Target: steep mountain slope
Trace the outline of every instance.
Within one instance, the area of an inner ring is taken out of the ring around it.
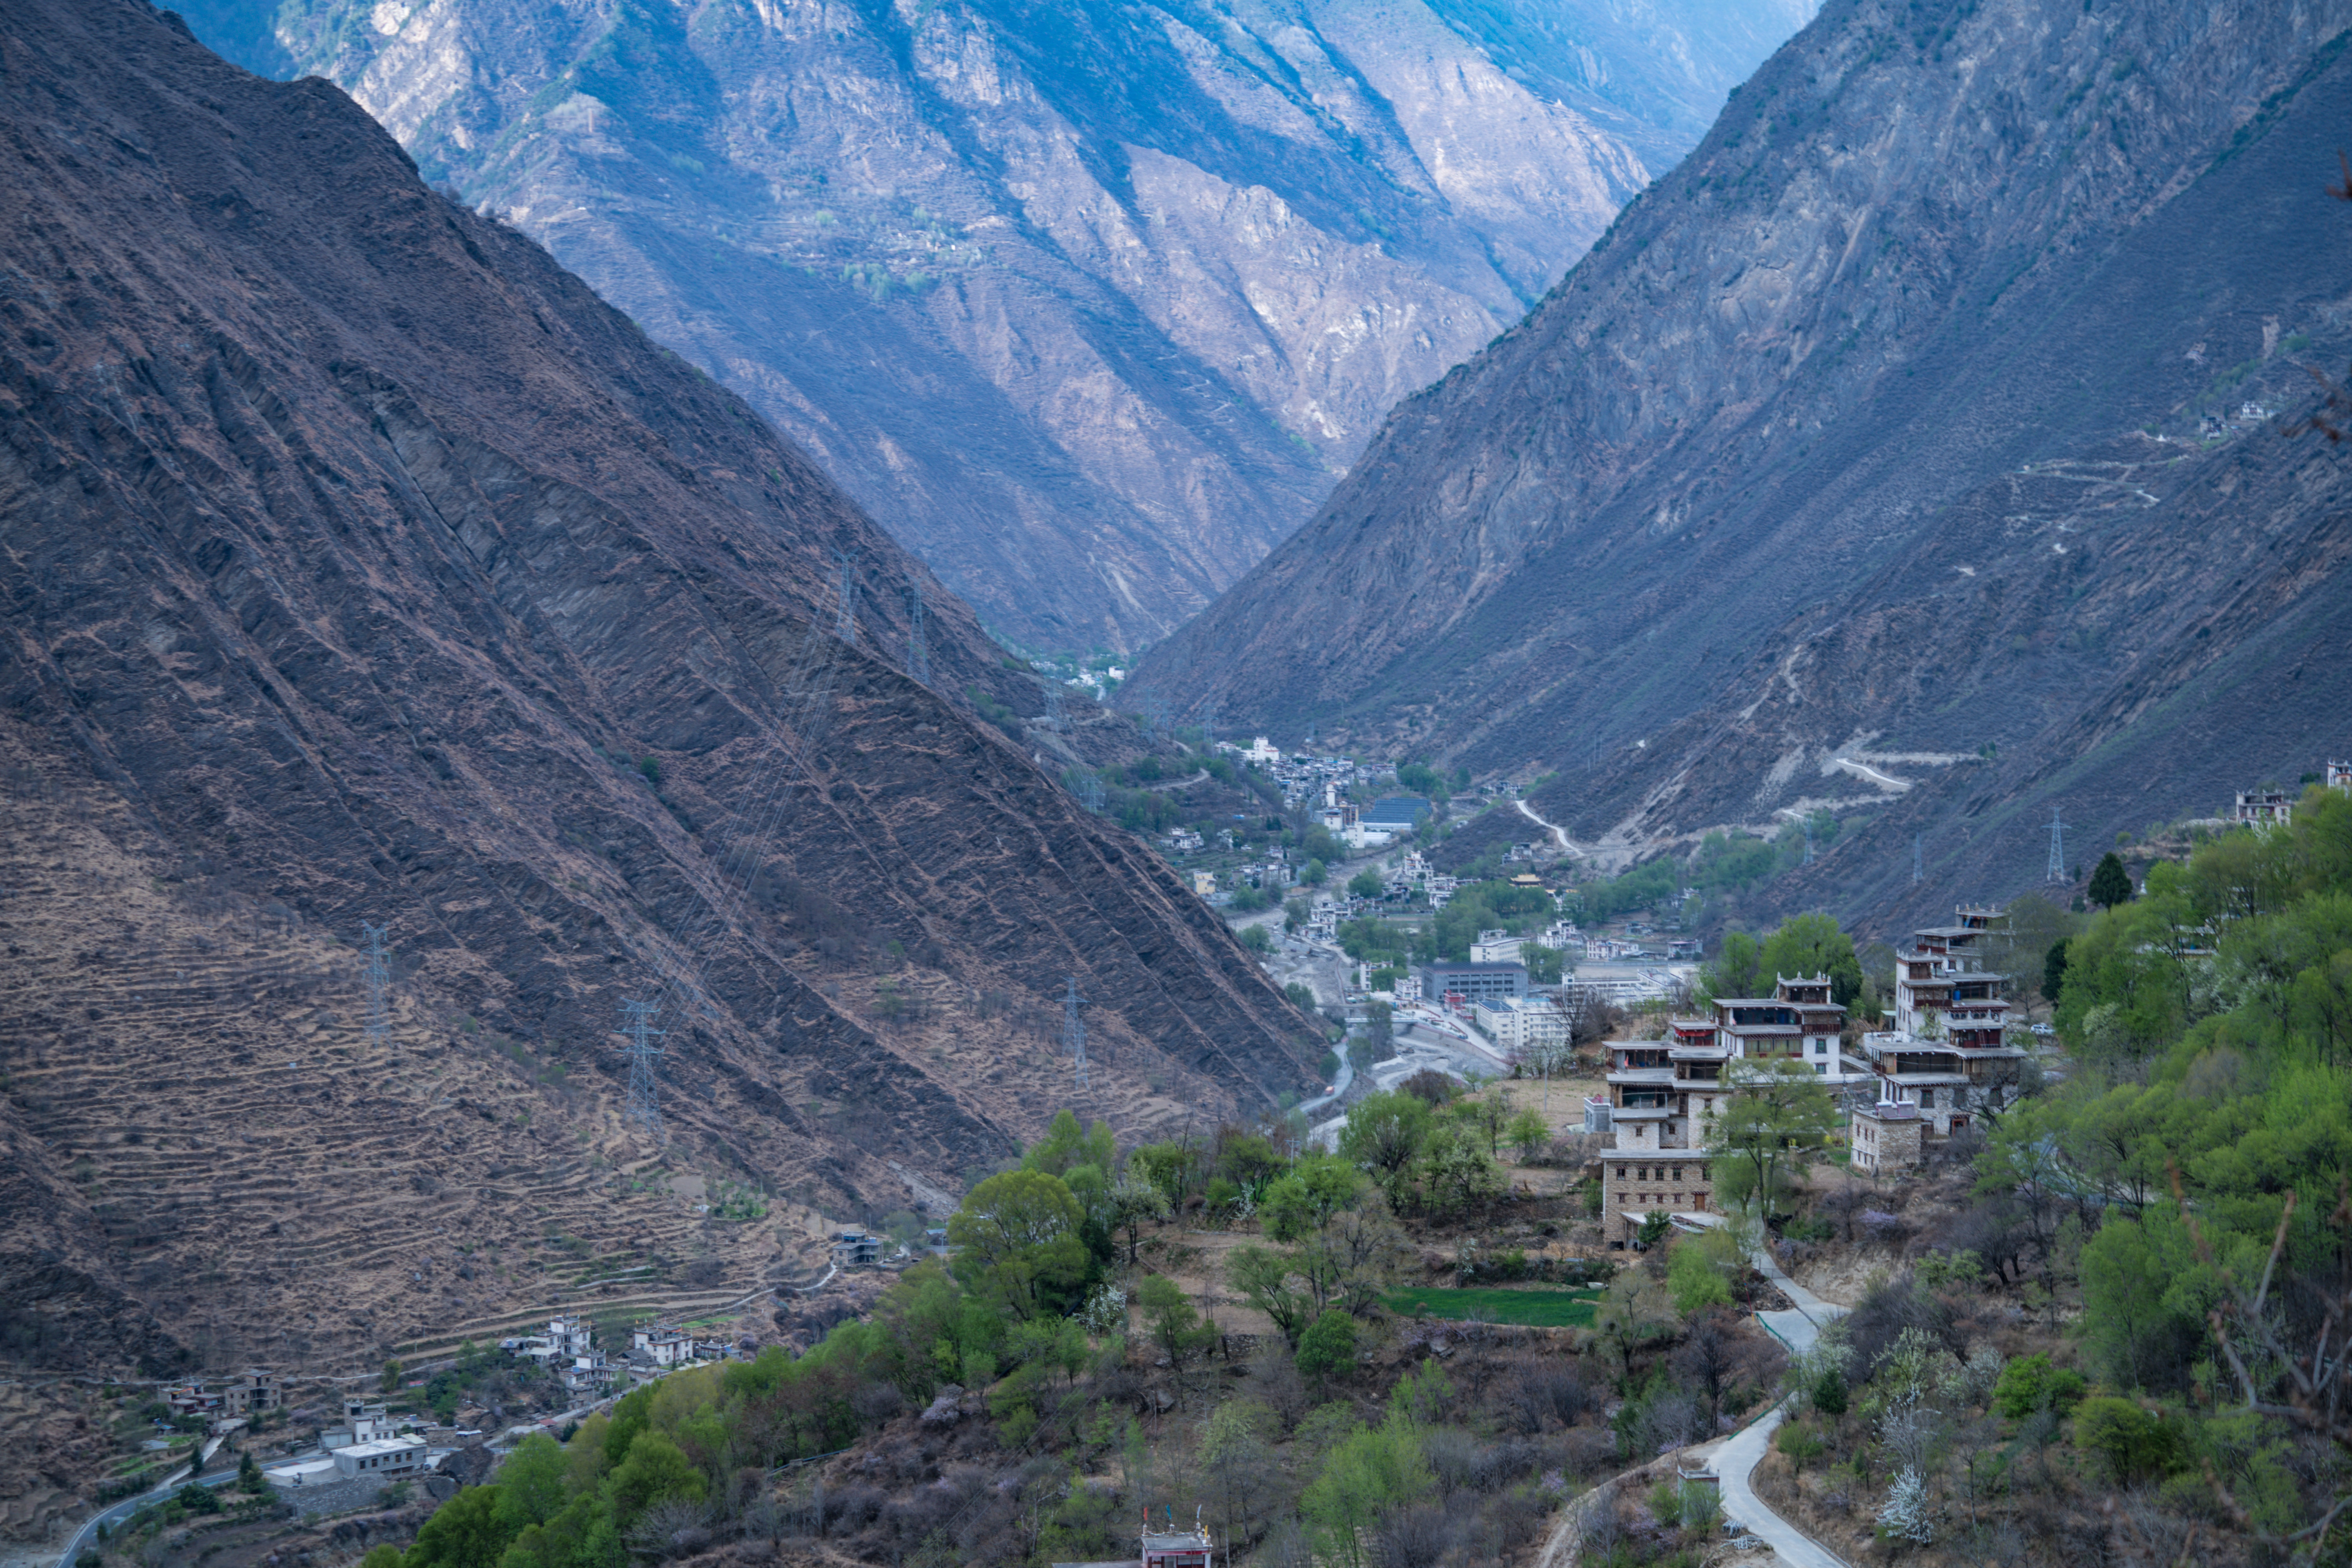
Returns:
[[[558,1302],[720,1308],[807,1268],[818,1216],[875,1218],[991,1165],[1074,1095],[1056,1046],[1066,976],[1086,994],[1095,1075],[1077,1104],[1131,1132],[1237,1111],[1305,1081],[1311,1028],[1154,856],[1079,808],[1021,752],[941,694],[971,686],[1035,707],[952,595],[929,586],[929,688],[905,673],[915,564],[739,400],[648,341],[525,237],[432,194],[394,141],[331,84],[253,79],[134,0],[8,0],[0,16],[0,738],[10,831],[0,838],[0,1354],[41,1367],[363,1362],[406,1340],[448,1341]],[[666,1148],[623,1121],[620,1004],[659,997]],[[362,924],[386,927],[396,969],[383,1037],[365,1031]],[[852,645],[834,637],[840,553],[865,591]],[[1118,723],[1076,742],[1116,755]]]
[[[272,74],[315,72],[340,82],[407,144],[429,176],[520,226],[664,342],[748,396],[995,626],[1031,646],[1131,647],[1167,635],[1306,518],[1395,400],[1429,382],[1522,313],[1648,178],[1694,142],[1726,91],[1810,14],[1812,0],[1595,0],[1544,7],[1476,0],[1261,0],[1214,7],[1181,0],[1122,7],[973,0],[940,5],[705,0],[677,7],[449,0],[430,6],[361,0],[205,0],[190,12],[199,33]]]
[[[1148,662],[1129,691],[1294,731],[1306,725],[1523,776],[1559,769],[1537,807],[1580,836],[1630,852],[1821,805],[1877,825],[1787,890],[1853,910],[1901,905],[1916,835],[1947,872],[1920,896],[2009,891],[2042,870],[2049,805],[2062,804],[2082,843],[2218,805],[2231,786],[2304,771],[2347,741],[2345,672],[2304,652],[2345,613],[2343,467],[2324,443],[2284,434],[2315,394],[2299,364],[2341,364],[2352,343],[2342,305],[2345,213],[2322,195],[2352,96],[2344,5],[2177,6],[2021,0],[1905,5],[1842,0],[1774,57],[1686,163],[1650,191],[1525,322],[1398,414],[1318,519]]]

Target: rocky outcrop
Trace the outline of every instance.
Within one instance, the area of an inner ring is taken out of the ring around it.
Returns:
[[[1701,149],[1642,197],[1528,319],[1398,413],[1318,519],[1145,664],[1127,700],[1218,700],[1230,721],[1434,755],[1523,778],[1555,772],[1536,806],[1582,843],[1633,854],[1826,806],[1857,831],[1784,891],[1852,912],[2015,889],[2041,879],[2053,804],[2087,843],[2214,807],[2254,777],[2296,777],[2341,743],[2342,678],[2292,650],[2340,634],[2343,470],[2325,443],[2287,435],[2317,395],[2305,371],[2352,355],[2334,262],[2345,214],[2323,197],[2347,89],[2344,5],[2092,6],[2046,0],[1903,6],[1841,0],[1741,88]],[[1908,874],[1916,837],[1931,873],[1915,896]]]
[[[952,1192],[1070,1102],[1133,1135],[1258,1107],[1307,1080],[1316,1029],[1143,846],[1085,811],[963,698],[1039,707],[971,615],[735,396],[646,338],[522,235],[434,195],[391,137],[329,82],[266,82],[217,60],[169,16],[127,0],[10,0],[0,19],[0,783],[11,831],[1,838],[0,1354],[49,1370],[367,1364],[394,1346],[449,1344],[561,1305],[724,1311],[807,1269],[825,1219],[877,1218],[908,1203],[902,1168]],[[665,1144],[623,1118],[623,999],[658,999]],[[1094,1085],[1081,1097],[1055,1047],[1067,978],[1087,996]],[[372,1034],[359,946],[383,927],[394,966],[383,1030]],[[1098,715],[1034,745],[1135,755],[1132,731]],[[909,593],[924,586],[929,685],[909,676]]]
[[[1240,6],[702,4],[651,11],[576,3],[203,0],[190,10],[200,33],[272,75],[316,72],[341,83],[407,145],[431,177],[523,228],[667,344],[747,395],[993,624],[1031,646],[1131,647],[1163,637],[1297,526],[1397,399],[1444,373],[1538,298],[1651,174],[1691,145],[1725,91],[1810,13],[1810,0],[1744,7],[1741,19],[1624,17],[1614,5],[1567,5],[1533,16],[1453,0],[1256,0]]]

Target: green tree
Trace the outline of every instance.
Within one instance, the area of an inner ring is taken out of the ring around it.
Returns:
[[[627,1458],[614,1468],[606,1480],[606,1490],[614,1506],[617,1521],[625,1530],[640,1513],[656,1503],[672,1499],[700,1500],[707,1492],[707,1479],[666,1432],[648,1428],[631,1443]],[[448,1568],[471,1568],[471,1564],[451,1564]],[[414,1563],[413,1550],[411,1568],[427,1568]]]
[[[1238,940],[1244,948],[1253,952],[1262,954],[1270,952],[1273,946],[1273,939],[1264,924],[1254,924],[1244,928],[1238,932]]]
[[[1735,1089],[1706,1128],[1718,1194],[1727,1205],[1753,1201],[1762,1215],[1774,1214],[1791,1188],[1793,1176],[1811,1162],[1836,1120],[1836,1106],[1821,1080],[1802,1061],[1748,1062],[1734,1079]]]
[[[1091,1165],[1109,1175],[1118,1170],[1114,1135],[1107,1123],[1099,1121],[1082,1131],[1077,1117],[1066,1108],[1052,1117],[1045,1135],[1023,1153],[1022,1169],[1064,1178],[1076,1166]]]
[[[1726,931],[1717,959],[1701,966],[1696,997],[1704,1006],[1719,998],[1753,997],[1764,983],[1760,975],[1762,949],[1754,937],[1741,931]]]
[[[545,1524],[562,1511],[568,1500],[567,1482],[569,1466],[562,1447],[547,1433],[534,1433],[525,1437],[499,1468],[498,1475],[496,1516],[502,1529],[515,1536],[530,1525]]]
[[[1126,1233],[1128,1243],[1128,1261],[1130,1267],[1136,1264],[1140,1228],[1144,1224],[1167,1220],[1173,1209],[1165,1190],[1147,1175],[1129,1169],[1112,1188],[1110,1196],[1115,1224]]]
[[[1284,905],[1284,928],[1286,934],[1294,934],[1300,930],[1308,922],[1311,913],[1310,907],[1305,899],[1290,899]],[[1311,1010],[1312,1006],[1311,999],[1306,1005]]]
[[[1853,942],[1832,916],[1811,912],[1790,917],[1765,940],[1758,957],[1753,984],[1768,993],[1778,976],[1828,974],[1832,984],[1832,999],[1841,1005],[1851,1005],[1862,991],[1864,977]]]
[[[1709,1307],[1733,1304],[1732,1279],[1743,1264],[1736,1239],[1719,1227],[1701,1236],[1682,1237],[1674,1243],[1668,1260],[1667,1288],[1677,1311],[1687,1316]]]
[[[1378,1428],[1356,1427],[1329,1452],[1318,1475],[1301,1498],[1300,1508],[1322,1538],[1324,1552],[1358,1568],[1366,1561],[1367,1532],[1383,1513],[1411,1506],[1435,1491],[1435,1479],[1426,1458],[1418,1429],[1402,1408],[1392,1407],[1388,1419]]]
[[[2075,1446],[2103,1458],[2116,1482],[2125,1486],[2160,1478],[2175,1467],[2183,1446],[2181,1427],[2128,1400],[2111,1396],[2098,1396],[2084,1400],[2074,1418],[2073,1428]]]
[[[1319,858],[1309,858],[1302,869],[1302,881],[1310,886],[1321,886],[1328,877],[1326,859]]]
[[[1348,891],[1356,898],[1369,900],[1378,899],[1384,890],[1384,880],[1376,869],[1368,868],[1354,874],[1348,884]]]
[[[1354,1319],[1346,1311],[1334,1309],[1322,1311],[1301,1335],[1296,1362],[1301,1373],[1319,1380],[1353,1363],[1356,1352],[1356,1328]]]
[[[1339,1153],[1350,1163],[1373,1173],[1392,1194],[1398,1192],[1430,1136],[1432,1114],[1428,1102],[1401,1091],[1383,1091],[1365,1097],[1350,1113],[1339,1139]]]
[[[1165,1276],[1157,1274],[1147,1277],[1138,1288],[1137,1300],[1150,1335],[1169,1357],[1171,1366],[1180,1366],[1186,1356],[1213,1336],[1214,1331],[1202,1325],[1199,1314],[1180,1286]]]
[[[1313,1014],[1317,1009],[1317,1002],[1313,991],[1304,983],[1294,981],[1285,984],[1284,991],[1286,999],[1304,1012]]]
[[[383,1368],[380,1386],[383,1393],[388,1395],[396,1393],[400,1389],[404,1369],[400,1360],[393,1359],[386,1362]]]
[[[1017,1317],[1032,1317],[1051,1308],[1086,1279],[1089,1252],[1079,1234],[1086,1215],[1067,1184],[1059,1177],[1042,1171],[1021,1170],[988,1177],[970,1192],[948,1226],[955,1277]]]
[[[1264,1404],[1246,1398],[1234,1398],[1218,1405],[1206,1422],[1202,1448],[1202,1465],[1224,1515],[1224,1540],[1245,1539],[1266,1499],[1272,1494],[1278,1472],[1274,1454],[1265,1436],[1274,1414]]]
[[[494,1485],[464,1488],[435,1511],[420,1530],[415,1544],[404,1552],[404,1568],[495,1568],[517,1531],[509,1531],[499,1518],[499,1488]]]
[[[1548,1146],[1551,1138],[1550,1129],[1539,1112],[1532,1106],[1521,1110],[1511,1119],[1505,1134],[1522,1162],[1531,1159]]]
[[[2046,1352],[2010,1360],[1996,1381],[1991,1396],[1992,1406],[2000,1415],[2020,1420],[2046,1409],[2063,1420],[2087,1393],[2087,1383],[2078,1372],[2053,1366]]]
[[[1290,1171],[1270,1184],[1260,1200],[1257,1212],[1266,1234],[1278,1242],[1295,1243],[1318,1231],[1331,1214],[1353,1201],[1363,1179],[1347,1162],[1318,1152],[1302,1155]]]
[[[1315,1304],[1296,1275],[1290,1255],[1254,1244],[1235,1247],[1225,1258],[1224,1271],[1228,1282],[1241,1296],[1272,1321],[1294,1349],[1315,1310]]]
[[[1534,942],[1522,944],[1522,958],[1528,970],[1530,984],[1540,986],[1559,984],[1562,977],[1565,964],[1565,955],[1561,950],[1546,946]]]
[[[2062,938],[2051,943],[2044,956],[2040,984],[2041,994],[2047,1002],[2055,1005],[2062,995],[2068,962],[2068,940]]]
[[[2109,909],[2129,902],[2134,896],[2131,880],[2123,861],[2114,851],[2108,851],[2097,864],[2085,891],[2090,900]]]

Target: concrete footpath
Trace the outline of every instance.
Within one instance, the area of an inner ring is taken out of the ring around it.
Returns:
[[[1789,1568],[1846,1568],[1844,1561],[1770,1510],[1754,1493],[1749,1480],[1788,1410],[1793,1395],[1724,1441],[1715,1456],[1727,1525],[1736,1525],[1767,1542]],[[1795,1305],[1790,1310],[1758,1314],[1759,1321],[1794,1352],[1801,1353],[1813,1346],[1822,1328],[1843,1314],[1847,1309],[1823,1300],[1790,1279],[1767,1253],[1755,1258],[1758,1267]]]

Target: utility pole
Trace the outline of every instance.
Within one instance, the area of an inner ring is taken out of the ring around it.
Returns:
[[[920,684],[929,686],[930,681],[926,626],[926,608],[919,583],[914,583],[908,588],[909,631],[908,658],[908,674]]]
[[[835,634],[842,643],[855,647],[856,639],[857,553],[854,552],[845,552],[836,548],[833,552],[837,569],[837,602]]]
[[[656,1064],[664,1048],[651,1042],[665,1036],[666,1031],[649,1027],[652,1017],[661,1010],[658,1004],[625,999],[621,1005],[627,1021],[622,1032],[628,1036],[631,1043],[625,1050],[631,1063],[625,1106],[626,1119],[641,1123],[658,1148],[666,1144],[666,1134],[658,1102],[658,1083]]]
[[[1085,1030],[1079,1012],[1083,1000],[1076,990],[1075,974],[1067,978],[1064,1035],[1064,1045],[1075,1061],[1076,1088],[1083,1092],[1089,1087]]]
[[[389,1043],[388,1004],[389,971],[383,942],[389,927],[363,923],[362,928],[369,943],[364,977],[367,994],[367,1012],[364,1037],[369,1042],[380,1045]]]
[[[2053,884],[2066,882],[2063,842],[2063,826],[2058,808],[2053,805],[2052,821],[2050,825],[2051,837],[2046,880]]]

